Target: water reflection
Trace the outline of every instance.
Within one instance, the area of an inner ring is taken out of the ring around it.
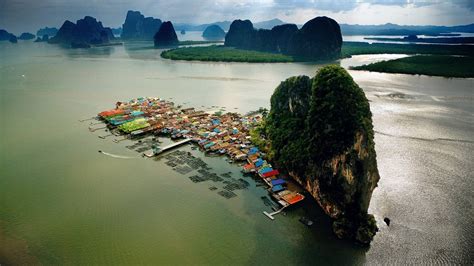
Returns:
[[[160,55],[163,50],[161,49],[155,49],[153,41],[130,41],[128,42],[124,42],[123,50],[128,57],[132,59],[141,60],[158,60],[162,57]]]
[[[60,47],[60,49],[65,56],[72,59],[83,58],[107,58],[111,56],[115,51],[116,47],[112,46],[106,46],[102,47],[93,47],[85,49],[79,48],[80,49],[75,49]]]

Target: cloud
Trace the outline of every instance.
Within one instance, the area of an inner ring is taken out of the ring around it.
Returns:
[[[406,6],[410,5],[414,7],[424,6],[429,5],[437,4],[441,1],[433,0],[429,1],[405,0],[345,0],[341,1],[327,0],[275,0],[274,2],[277,8],[281,9],[282,8],[295,9],[308,8],[325,11],[340,12],[348,11],[356,9],[359,6],[365,4],[385,6]]]
[[[343,23],[377,24],[390,22],[408,24],[464,24],[473,23],[474,12],[474,0],[454,0],[450,1],[434,0],[426,0],[422,1],[414,0],[137,0],[133,1],[123,0],[20,0],[0,0],[0,28],[5,28],[14,32],[33,31],[45,26],[61,26],[65,19],[74,21],[87,15],[91,15],[102,21],[105,26],[118,27],[123,23],[127,10],[139,10],[146,16],[151,16],[175,22],[204,23],[241,18],[246,18],[256,21],[271,19],[276,17],[292,23],[303,23],[313,17],[323,15],[330,16]]]
[[[464,8],[466,8],[472,11],[474,11],[474,0],[454,0],[453,2],[458,5]]]
[[[354,9],[357,5],[357,0],[341,1],[322,0],[318,1],[298,0],[276,0],[272,2],[274,3],[274,8],[278,10],[283,10],[285,9],[290,10],[306,8],[322,10],[327,10],[337,12],[342,11],[346,11]]]

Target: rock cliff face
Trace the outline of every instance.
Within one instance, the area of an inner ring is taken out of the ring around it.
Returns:
[[[7,30],[0,29],[0,41],[9,41],[16,44],[17,40],[16,36],[6,31]]]
[[[318,17],[309,21],[299,30],[295,24],[286,24],[273,27],[271,30],[262,29],[258,30],[254,29],[253,24],[248,20],[235,20],[231,25],[225,39],[225,45],[243,49],[247,49],[282,53],[292,55],[301,59],[308,60],[318,60],[339,58],[342,44],[342,36],[338,23],[332,19],[325,17]]]
[[[367,213],[372,193],[379,180],[374,146],[372,121],[369,103],[363,92],[344,69],[334,66],[329,66],[321,69],[313,79],[305,76],[289,78],[278,86],[271,99],[271,109],[265,124],[266,137],[270,143],[269,154],[277,165],[284,169],[314,197],[325,213],[333,219],[333,230],[339,238],[351,238],[368,245],[377,231],[374,217]]]
[[[274,52],[281,53],[287,53],[289,42],[291,38],[298,30],[297,26],[294,24],[283,24],[285,25],[274,26],[271,30],[263,29],[257,30],[255,33],[255,39],[253,43],[252,49],[264,51]]]
[[[217,25],[209,25],[204,31],[202,35],[203,38],[210,40],[223,40],[226,34],[224,30],[220,27]]]
[[[152,17],[145,17],[138,11],[128,11],[125,21],[122,27],[122,31],[121,38],[124,39],[152,40],[154,36],[157,32],[161,26],[162,22],[160,19],[156,19]]]
[[[230,46],[245,49],[255,49],[256,30],[253,27],[253,23],[249,20],[234,20],[231,25],[227,34],[225,38],[225,46]]]
[[[172,23],[169,21],[165,22],[163,22],[159,30],[155,35],[154,38],[154,43],[155,47],[159,47],[172,46],[178,45],[179,43],[177,36]]]
[[[11,33],[9,40],[9,42],[13,43],[17,43],[18,41],[16,36],[12,34]]]
[[[339,24],[335,20],[325,17],[317,17],[304,24],[303,27],[292,36],[289,42],[288,49],[288,53],[295,56],[314,59],[318,60],[323,59],[330,59],[339,57],[340,55],[342,43],[342,37]]]
[[[100,44],[107,43],[111,40],[115,39],[110,28],[103,27],[102,23],[97,21],[94,17],[87,16],[82,19],[78,20],[76,24],[73,23],[67,20],[61,27],[55,37],[49,39],[49,43],[55,43],[64,44],[70,46],[79,47],[83,47],[87,46],[91,44]]]

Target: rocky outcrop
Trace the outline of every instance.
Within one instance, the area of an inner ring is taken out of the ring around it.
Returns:
[[[9,41],[16,44],[17,40],[16,36],[6,31],[7,30],[0,29],[0,41]]]
[[[37,31],[36,36],[39,36],[37,37],[48,35],[49,37],[53,37],[57,34],[58,30],[58,29],[54,27],[48,28],[50,27],[44,27],[46,28],[42,28]]]
[[[178,45],[179,43],[177,36],[172,23],[169,21],[165,22],[163,22],[158,32],[155,34],[154,39],[154,43],[155,47],[159,47],[174,46]]]
[[[35,38],[35,35],[27,32],[23,33],[19,36],[19,38],[17,39],[24,40],[30,40]]]
[[[110,28],[103,27],[102,23],[94,18],[89,16],[84,17],[84,19],[77,20],[76,24],[67,20],[61,27],[55,37],[49,39],[49,43],[55,43],[62,44],[70,46],[85,46],[93,44],[103,44],[107,43],[111,40],[115,39]]]
[[[154,36],[160,28],[162,23],[161,19],[156,19],[152,17],[146,17],[138,11],[128,11],[125,21],[122,27],[122,31],[121,38],[127,40],[135,39],[140,40],[152,40]]]
[[[301,60],[311,60],[334,59],[340,56],[342,41],[342,35],[338,23],[332,19],[325,17],[318,17],[309,21],[299,30],[295,24],[285,24],[273,27],[271,30],[263,29],[258,30],[254,29],[253,24],[248,20],[235,20],[231,25],[225,39],[225,45],[243,49],[255,50],[282,53],[294,56]]]
[[[273,27],[271,30],[263,29],[257,30],[253,28],[253,24],[248,20],[243,21],[241,20],[235,20],[231,25],[229,31],[226,36],[225,41],[225,46],[231,46],[243,49],[259,50],[273,52],[281,52],[283,53],[287,51],[288,43],[290,39],[298,30],[297,26],[293,24],[286,24]]]
[[[16,36],[12,34],[11,33],[9,40],[9,42],[13,43],[17,43],[18,41]]]
[[[303,76],[289,78],[278,86],[271,98],[271,109],[265,124],[265,133],[270,145],[268,153],[280,168],[284,169],[312,195],[324,211],[333,221],[333,229],[338,237],[356,239],[359,243],[369,244],[377,230],[374,217],[367,213],[372,193],[379,180],[374,146],[372,121],[369,103],[363,91],[343,68],[335,66],[329,66],[321,69],[313,79]]]
[[[266,49],[269,51],[284,53],[286,54],[288,52],[288,48],[291,37],[299,30],[295,24],[286,24],[282,25],[276,26],[271,29],[269,38],[266,42],[272,45]],[[262,40],[265,42],[265,39]]]
[[[223,40],[226,34],[224,30],[220,27],[217,25],[211,25],[207,27],[202,34],[202,36],[204,39],[211,40]]]
[[[256,35],[256,31],[253,27],[252,21],[248,20],[234,20],[231,25],[227,34],[226,33],[225,41],[224,45],[238,48],[247,49],[258,49],[255,45]]]
[[[299,57],[308,58],[312,60],[331,59],[340,57],[342,42],[342,37],[339,24],[333,19],[326,17],[317,17],[304,24],[302,28],[293,35],[289,41],[288,46],[288,54]]]

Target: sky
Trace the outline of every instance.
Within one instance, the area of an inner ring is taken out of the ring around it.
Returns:
[[[303,24],[307,21],[317,16],[329,16],[340,23],[355,24],[379,24],[392,23],[404,25],[460,25],[474,23],[474,0],[357,0],[131,0],[0,0],[0,28],[16,34],[28,31],[35,33],[39,28],[46,26],[60,27],[65,20],[75,21],[87,15],[92,16],[103,22],[104,26],[118,27],[123,24],[127,10],[140,10],[144,15],[174,22],[202,24],[225,20],[244,19],[249,19],[255,22],[276,18],[292,23]]]

